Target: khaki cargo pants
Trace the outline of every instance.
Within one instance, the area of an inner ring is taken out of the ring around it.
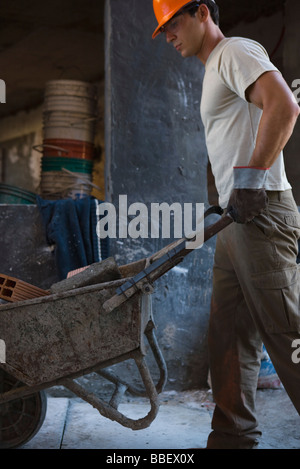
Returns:
[[[299,294],[300,290],[299,273],[296,262],[298,247],[297,241],[300,236],[300,217],[291,190],[280,192],[268,192],[269,204],[264,213],[245,225],[234,223],[218,234],[215,256],[212,300],[208,339],[210,370],[213,394],[216,405],[212,421],[212,431],[208,439],[207,448],[252,448],[260,435],[255,409],[255,399],[258,375],[260,368],[262,343],[264,343],[280,379],[300,415],[300,363],[296,363],[292,358],[296,339],[300,340]]]

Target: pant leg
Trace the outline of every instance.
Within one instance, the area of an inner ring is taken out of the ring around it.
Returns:
[[[209,448],[242,448],[252,447],[261,433],[258,429],[258,424],[255,411],[255,400],[258,374],[260,370],[262,343],[247,306],[236,274],[229,258],[226,246],[219,235],[217,242],[215,255],[213,289],[208,339],[211,380],[214,398],[216,405],[212,421],[212,432],[209,436],[207,446]]]
[[[299,277],[296,261],[298,246],[297,241],[300,234],[299,213],[289,190],[281,194],[277,193],[270,193],[270,202],[266,211],[250,223],[243,225],[233,224],[219,234],[219,247],[222,240],[222,249],[226,251],[232,269],[235,273],[246,304],[256,326],[271,358],[275,368],[296,409],[300,412],[300,365],[292,361],[292,345],[294,340],[300,340],[299,295]],[[214,285],[215,291],[222,291],[221,281],[217,276]],[[235,414],[236,410],[233,404],[227,403],[231,413]],[[231,425],[227,425],[227,432],[233,432],[232,419]],[[236,341],[243,345],[240,336],[236,334]],[[244,428],[250,428],[250,420],[244,424]],[[227,310],[224,306],[222,315]],[[245,408],[249,404],[245,400]],[[219,411],[216,406],[216,416]],[[227,407],[226,414],[230,414]]]
[[[249,233],[245,236],[247,226],[241,227],[243,232],[239,236],[239,242],[242,250],[246,251],[246,241],[250,239],[250,248],[244,256],[243,270],[244,274],[239,271],[239,275],[247,280],[246,285],[243,284],[245,298],[259,332],[281,381],[299,414],[300,414],[300,364],[293,361],[292,356],[294,350],[293,343],[300,341],[300,288],[299,267],[296,263],[298,251],[298,240],[300,236],[300,216],[290,190],[282,193],[269,193],[270,200],[266,213],[256,218],[248,229]],[[255,256],[259,257],[259,261],[253,262]],[[251,241],[255,234],[255,241]]]

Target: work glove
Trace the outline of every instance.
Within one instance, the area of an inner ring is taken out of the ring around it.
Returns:
[[[243,224],[251,221],[255,217],[259,215],[266,207],[268,202],[268,198],[266,193],[264,187],[268,172],[268,169],[264,168],[242,167],[234,167],[234,183],[233,190],[230,197],[227,208],[227,211],[232,217],[235,222]]]

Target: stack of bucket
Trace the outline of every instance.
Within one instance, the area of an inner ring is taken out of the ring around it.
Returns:
[[[84,197],[91,194],[94,146],[95,124],[97,105],[96,87],[86,82],[71,80],[54,80],[46,83],[43,113],[43,132],[41,186],[41,197],[48,199],[72,198],[74,199]]]
[[[36,194],[21,188],[3,183],[0,183],[0,204],[23,204],[27,205],[36,203]]]

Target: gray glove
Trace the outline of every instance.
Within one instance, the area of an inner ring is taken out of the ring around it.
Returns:
[[[268,202],[268,198],[264,188],[265,183],[267,176],[268,169],[263,168],[243,167],[234,167],[234,188],[231,194],[227,207],[227,211],[232,217],[235,222],[243,224],[251,221],[255,217],[259,215],[266,207]]]

